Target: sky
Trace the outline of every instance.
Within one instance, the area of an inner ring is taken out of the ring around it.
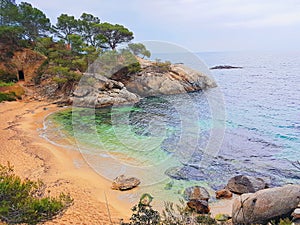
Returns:
[[[41,0],[25,0],[41,10],[50,18],[52,23],[56,24],[56,19],[60,14],[65,13],[79,17],[83,12],[90,13],[100,18],[102,22],[118,23],[123,25],[134,32],[135,42],[141,42],[149,40],[166,41],[183,47],[194,52],[223,51],[300,51],[300,0],[146,0],[53,0],[49,1]],[[22,1],[15,1],[19,3]]]

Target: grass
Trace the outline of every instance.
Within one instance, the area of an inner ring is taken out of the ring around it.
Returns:
[[[0,87],[7,87],[12,86],[16,83],[12,82],[8,82],[0,81]]]

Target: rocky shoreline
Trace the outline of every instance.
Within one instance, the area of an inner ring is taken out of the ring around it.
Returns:
[[[92,73],[85,73],[80,82],[68,101],[68,102],[80,107],[93,107],[97,108],[120,105],[127,105],[137,103],[142,97],[165,95],[179,94],[208,89],[216,87],[216,82],[209,76],[179,64],[171,64],[165,63],[157,65],[158,63],[138,58],[141,69],[139,72],[129,75],[126,73],[115,73],[110,76],[101,75],[103,71]]]

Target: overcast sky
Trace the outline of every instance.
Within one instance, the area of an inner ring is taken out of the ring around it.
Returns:
[[[122,24],[134,32],[136,42],[147,40],[155,40],[166,41],[180,45],[194,52],[211,51],[268,50],[275,50],[300,51],[300,0],[146,0],[57,0],[28,0],[26,1],[45,12],[47,16],[51,19],[52,23],[56,23],[56,18],[62,13],[66,13],[78,17],[84,12],[90,13],[98,17],[103,21]]]

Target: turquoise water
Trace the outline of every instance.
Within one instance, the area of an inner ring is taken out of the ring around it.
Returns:
[[[184,188],[195,184],[207,186],[211,191],[225,186],[229,178],[238,174],[244,174],[262,177],[273,186],[281,185],[287,183],[299,183],[300,173],[297,162],[300,158],[300,54],[248,53],[204,53],[198,55],[210,66],[226,64],[244,67],[241,70],[217,70],[211,71],[225,99],[216,104],[211,104],[210,96],[215,96],[208,92],[197,92],[188,94],[145,98],[141,102],[131,106],[107,108],[97,110],[76,108],[64,110],[49,116],[45,122],[47,126],[45,136],[55,143],[84,152],[85,161],[101,175],[111,180],[122,173],[139,177],[142,181],[141,187],[135,195],[148,191],[167,200],[180,197]],[[224,115],[226,119],[223,124],[221,117],[215,116],[221,111],[223,102],[225,108]],[[178,62],[169,55],[161,56],[160,58]]]

